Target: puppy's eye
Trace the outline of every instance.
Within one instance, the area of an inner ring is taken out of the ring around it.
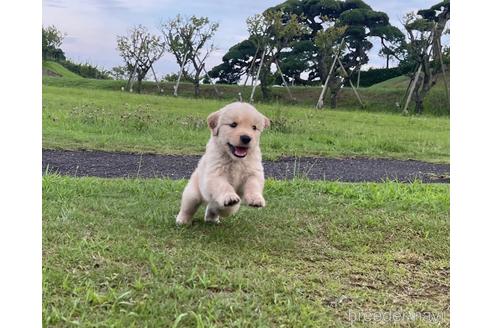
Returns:
[[[237,127],[237,123],[235,122],[234,122],[230,124],[230,127],[234,128]]]
[[[252,126],[253,130],[257,130],[257,129],[256,125],[254,125]]]

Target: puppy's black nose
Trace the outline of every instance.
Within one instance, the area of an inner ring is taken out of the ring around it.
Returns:
[[[241,135],[240,138],[241,142],[245,144],[248,144],[251,140],[251,138],[247,135]]]

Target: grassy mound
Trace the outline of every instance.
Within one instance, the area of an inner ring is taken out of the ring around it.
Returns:
[[[382,89],[386,88],[393,89],[401,89],[406,90],[410,82],[410,76],[402,75],[373,85],[368,88],[375,89]],[[442,74],[438,74],[438,79],[437,77],[436,85],[430,91],[440,91],[444,92],[445,87],[443,77],[442,79]],[[446,78],[449,84],[449,75],[447,73]]]
[[[375,89],[389,88],[394,89],[406,89],[410,81],[410,77],[403,75],[393,78],[387,80],[373,85],[368,88]]]
[[[43,76],[48,76],[53,77],[55,78],[60,77],[78,80],[83,78],[77,74],[72,72],[60,64],[56,62],[52,61],[43,61],[42,65],[43,71]]]

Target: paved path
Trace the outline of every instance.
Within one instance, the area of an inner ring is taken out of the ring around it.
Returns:
[[[307,157],[297,158],[288,157],[273,161],[264,161],[265,175],[272,178],[281,179],[291,179],[296,176],[304,177],[314,180],[326,180],[352,182],[381,182],[387,180],[396,180],[407,182],[418,179],[428,183],[450,183],[449,175],[450,169],[449,164],[435,164],[411,160],[373,159],[365,158],[319,158]],[[42,162],[43,172],[50,171],[64,175],[81,176],[92,176],[108,178],[125,177],[139,177],[143,178],[166,177],[174,179],[187,179],[195,168],[200,156],[180,156],[166,155],[119,153],[96,151],[43,150],[43,158]]]

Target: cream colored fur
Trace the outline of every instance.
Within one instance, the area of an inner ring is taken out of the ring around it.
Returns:
[[[205,221],[218,222],[220,217],[226,217],[237,212],[242,198],[247,205],[257,207],[264,207],[266,204],[262,194],[264,185],[264,175],[259,144],[261,132],[270,124],[269,119],[262,115],[251,104],[237,102],[228,105],[216,112],[210,114],[207,120],[211,133],[211,137],[206,147],[206,151],[200,160],[188,183],[182,195],[181,208],[176,220],[176,224],[190,224],[197,209],[203,203],[207,205],[205,216]],[[235,157],[233,147],[248,147],[246,156],[242,158]],[[246,144],[242,141],[241,136],[247,136],[251,138],[250,142]]]

